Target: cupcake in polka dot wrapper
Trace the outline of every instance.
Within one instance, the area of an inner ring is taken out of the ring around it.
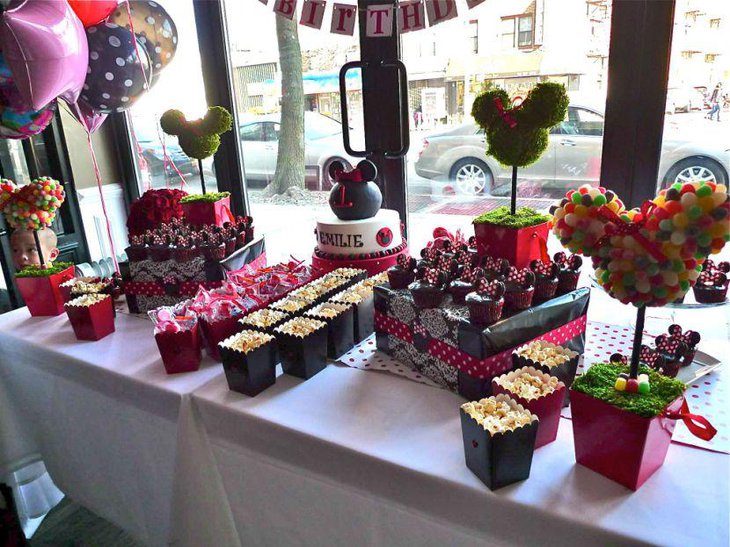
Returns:
[[[533,297],[535,292],[535,275],[530,269],[526,268],[519,270],[517,268],[511,267],[506,279],[505,285],[506,289],[505,296],[505,301],[508,307],[514,310],[523,310],[529,308],[532,304]]]
[[[486,326],[498,321],[501,317],[505,301],[503,297],[505,294],[505,285],[500,281],[489,281],[485,278],[480,278],[477,283],[477,290],[466,295],[466,303],[469,309],[469,313],[470,321],[481,326]]]
[[[153,72],[149,56],[144,48],[130,31],[113,23],[106,22],[87,28],[87,34],[89,49],[89,65],[80,98],[97,112],[104,113],[121,112],[131,107],[148,88]]]

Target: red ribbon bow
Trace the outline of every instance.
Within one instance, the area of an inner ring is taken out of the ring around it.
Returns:
[[[356,168],[348,172],[343,170],[335,170],[334,177],[337,182],[365,182],[362,173],[360,169]]]
[[[654,206],[653,202],[645,201],[641,208],[640,219],[632,222],[626,222],[607,206],[603,205],[597,213],[606,220],[613,223],[614,229],[610,231],[607,226],[606,235],[598,242],[598,246],[603,245],[611,235],[630,235],[658,262],[663,262],[667,260],[666,256],[662,252],[657,244],[647,239],[640,231]]]
[[[496,97],[494,100],[494,103],[498,111],[499,115],[506,124],[512,129],[513,129],[517,126],[517,122],[511,114],[513,112],[520,107],[516,107],[509,110],[505,110],[504,106],[500,97]]]
[[[686,399],[684,399],[679,412],[673,412],[667,411],[664,416],[673,420],[682,420],[689,431],[695,436],[705,441],[709,441],[716,435],[717,431],[707,419],[703,416],[691,413]]]

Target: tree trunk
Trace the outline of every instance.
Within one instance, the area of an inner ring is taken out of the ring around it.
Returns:
[[[281,122],[279,135],[277,164],[273,180],[266,190],[268,195],[282,194],[289,188],[304,188],[305,177],[304,160],[304,101],[302,67],[302,59],[296,21],[276,16],[276,30],[280,59],[281,81]]]

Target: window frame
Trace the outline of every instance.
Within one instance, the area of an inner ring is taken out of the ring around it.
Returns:
[[[674,20],[674,0],[655,2],[651,0],[617,0],[612,6],[609,66],[609,90],[604,118],[604,131],[601,180],[610,180],[612,189],[618,192],[631,207],[655,195],[662,140],[668,69]],[[199,2],[193,1],[207,103],[221,105],[232,111],[235,127],[239,126],[235,103],[223,1]],[[377,149],[394,136],[383,124],[398,117],[393,90],[398,89],[395,71],[392,76],[372,81],[365,76],[363,82],[363,102],[366,138]],[[221,191],[231,191],[233,212],[246,215],[249,210],[243,158],[237,132],[223,135],[221,148],[214,159]],[[392,159],[376,153],[372,158],[380,170],[379,180],[388,180],[387,186],[380,182],[384,197],[384,207],[398,210],[407,230],[407,194],[405,158]],[[378,63],[383,60],[402,59],[400,38],[396,32],[389,38],[366,38],[363,17],[358,23],[361,60]],[[536,13],[527,12],[501,17],[501,21],[512,20],[512,48],[522,50],[535,49]],[[518,45],[519,17],[532,17],[532,35],[530,44]],[[358,0],[359,9],[364,10],[369,5],[382,4],[382,0]],[[637,62],[646,69],[637,72]],[[632,135],[628,145],[624,135]],[[134,166],[126,171],[134,174]],[[420,50],[427,45],[425,39]]]

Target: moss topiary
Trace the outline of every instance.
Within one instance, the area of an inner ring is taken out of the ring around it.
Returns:
[[[178,137],[179,144],[185,154],[192,158],[202,160],[215,154],[220,144],[220,135],[230,130],[232,125],[232,115],[224,108],[219,106],[209,107],[206,115],[202,119],[187,121],[184,114],[178,110],[168,110],[160,117],[160,124],[164,132]]]
[[[681,381],[664,376],[650,368],[644,366],[640,367],[639,373],[648,373],[651,390],[648,394],[631,393],[624,391],[617,391],[614,386],[619,373],[629,373],[629,366],[614,364],[596,364],[591,367],[588,372],[577,378],[572,385],[572,389],[594,397],[612,405],[643,417],[650,418],[661,414],[668,405],[683,393],[686,387]]]
[[[538,213],[532,208],[525,207],[518,209],[513,216],[507,206],[502,206],[476,217],[473,221],[474,224],[491,224],[505,227],[516,228],[522,228],[537,225],[546,222],[550,220],[550,216]]]
[[[181,199],[181,203],[206,202],[214,202],[227,197],[230,196],[230,192],[218,192],[214,193],[198,194],[187,195]]]
[[[565,87],[561,84],[546,82],[536,85],[519,106],[510,110],[511,101],[506,91],[500,88],[493,88],[479,95],[474,101],[471,113],[478,124],[485,130],[488,146],[487,153],[504,165],[520,167],[528,166],[537,161],[548,145],[548,130],[565,118],[569,102]],[[498,105],[499,101],[506,112],[502,113]],[[514,126],[510,126],[510,120],[514,121]]]
[[[44,269],[39,266],[33,265],[27,266],[15,274],[17,278],[36,277],[47,277],[62,272],[68,268],[73,266],[73,263],[67,262],[58,262]]]

